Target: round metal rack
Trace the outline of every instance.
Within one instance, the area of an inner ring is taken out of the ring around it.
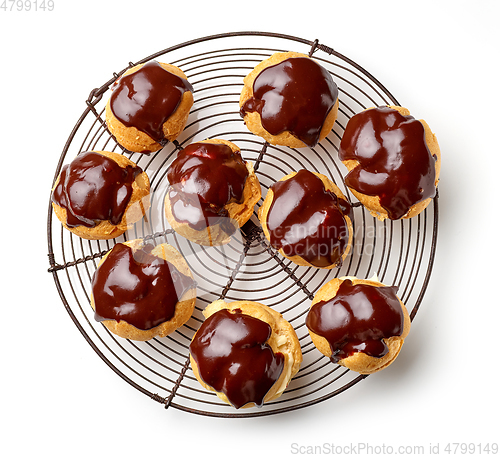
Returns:
[[[345,168],[338,159],[337,151],[345,125],[351,116],[367,107],[382,105],[400,105],[385,87],[355,62],[319,42],[274,33],[240,32],[204,37],[168,48],[129,65],[90,93],[84,111],[67,140],[55,171],[54,182],[63,166],[81,152],[91,150],[116,151],[126,155],[147,172],[151,183],[151,207],[145,218],[127,233],[114,240],[102,241],[83,240],[66,231],[53,215],[50,202],[48,212],[48,244],[49,268],[65,308],[88,343],[110,368],[131,385],[166,408],[175,408],[196,414],[220,417],[254,417],[291,411],[330,399],[366,377],[334,364],[314,348],[305,325],[305,316],[315,292],[331,278],[348,275],[366,278],[376,273],[382,283],[399,286],[399,295],[414,318],[423,299],[432,270],[436,245],[438,221],[438,197],[423,213],[409,220],[379,222],[360,205],[343,183]],[[304,168],[325,174],[337,184],[353,205],[354,242],[352,251],[340,267],[330,270],[300,267],[279,255],[266,241],[255,214],[229,244],[219,247],[202,247],[188,241],[173,232],[164,216],[163,201],[168,185],[166,170],[178,151],[187,144],[208,138],[222,138],[238,144],[245,160],[253,162],[264,195],[273,183],[292,171]],[[213,301],[221,298],[227,300],[255,300],[276,309],[294,326],[301,344],[304,360],[298,373],[280,398],[259,408],[236,410],[199,385],[189,365],[189,342],[203,320],[202,310]],[[101,258],[116,243],[137,238],[147,238],[156,243],[170,243],[184,255],[199,287],[194,315],[185,325],[167,337],[144,342],[129,341],[115,336],[94,319],[90,303],[91,279]],[[256,64],[278,51],[296,51],[311,55],[332,74],[339,87],[340,108],[335,126],[327,138],[315,147],[295,149],[273,146],[248,131],[239,115],[238,101],[244,78]],[[133,66],[153,59],[174,64],[183,70],[194,88],[195,101],[185,130],[176,141],[168,143],[157,153],[146,155],[128,152],[118,145],[107,129],[104,119],[104,109],[111,86],[122,73]]]

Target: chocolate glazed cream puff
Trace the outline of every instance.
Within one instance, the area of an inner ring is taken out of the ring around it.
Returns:
[[[361,374],[370,374],[388,367],[397,357],[410,330],[410,318],[405,306],[396,295],[397,287],[387,286],[375,280],[363,280],[352,277],[334,278],[322,287],[314,297],[306,319],[306,324],[313,342],[320,352],[337,363]]]
[[[54,212],[65,228],[80,237],[92,240],[112,239],[121,235],[135,223],[142,218],[150,206],[150,184],[147,174],[139,167],[125,156],[116,153],[103,151],[92,151],[79,154],[71,163],[64,166],[54,186],[51,198]]]
[[[169,181],[169,188],[165,197],[165,214],[168,222],[175,231],[190,241],[204,246],[222,245],[228,243],[233,235],[253,214],[255,205],[261,197],[261,188],[251,163],[243,160],[238,146],[231,142],[220,139],[211,139],[191,144],[179,152],[167,171],[167,177]]]
[[[394,220],[416,216],[426,208],[435,196],[441,167],[441,153],[436,137],[424,120],[415,120],[406,108],[395,106],[370,108],[352,117],[348,122],[340,144],[339,157],[349,171],[345,179],[345,183],[364,206],[379,220],[389,219]]]
[[[260,303],[248,301],[238,301],[229,303],[219,300],[207,306],[203,313],[206,319],[194,336],[190,345],[190,361],[195,377],[206,390],[215,391],[218,397],[235,408],[260,407],[265,403],[277,398],[281,395],[299,369],[302,359],[301,348],[293,327],[276,311]]]
[[[298,148],[307,146],[312,147],[327,136],[335,123],[339,106],[338,89],[329,72],[315,61],[306,55],[294,52],[276,53],[256,66],[244,79],[244,86],[240,95],[240,112],[248,129],[271,144]]]
[[[129,151],[141,153],[148,153],[158,151],[166,142],[175,140],[184,129],[193,103],[193,89],[186,76],[177,66],[151,61],[145,64],[138,65],[128,70],[117,80],[112,88],[112,94],[106,106],[106,121],[108,128],[119,144]]]
[[[196,297],[196,287],[187,263],[179,252],[173,247],[167,244],[154,246],[138,239],[116,245],[103,258],[93,276],[92,285],[91,305],[95,312],[95,319],[103,324],[110,332],[127,339],[143,341],[166,336],[185,323],[193,313]]]
[[[286,176],[270,187],[258,214],[265,237],[279,253],[299,265],[304,266],[331,269],[340,265],[349,253],[352,244],[353,232],[351,218],[351,207],[338,187],[324,175],[302,169]]]

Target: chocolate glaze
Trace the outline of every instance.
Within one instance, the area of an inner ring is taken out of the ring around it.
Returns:
[[[280,353],[274,353],[270,346],[266,343],[272,332],[270,325],[261,320],[245,314],[238,309],[231,312],[226,309],[222,309],[209,317],[201,326],[190,345],[190,352],[197,365],[201,379],[216,391],[224,393],[234,407],[239,408],[252,401],[259,407],[263,405],[265,395],[279,378],[284,367],[284,356]]]
[[[413,205],[428,198],[434,197],[436,192],[435,183],[436,176],[435,169],[436,156],[431,155],[425,141],[425,132],[422,123],[411,116],[403,116],[397,110],[387,107],[379,107],[358,113],[349,120],[340,144],[339,156],[342,161],[355,160],[360,163],[346,175],[345,183],[354,190],[370,196],[379,196],[381,205],[388,213],[389,218],[394,220],[403,217]]]
[[[123,76],[118,80],[110,99],[110,107],[115,117],[127,127],[135,127],[140,131],[147,134],[155,141],[162,142],[164,138],[163,125],[175,111],[180,103],[184,92],[189,91],[194,92],[191,84],[186,80],[166,70],[156,61],[150,61],[133,73]]]
[[[95,320],[100,321],[109,320],[124,321],[140,330],[147,330],[169,320],[174,316],[176,305],[185,292],[194,287],[194,281],[189,277],[179,272],[175,266],[169,262],[150,253],[154,247],[150,244],[142,247],[134,252],[130,247],[119,242],[113,248],[105,260],[96,271],[92,280],[92,290],[95,307]]]
[[[329,112],[335,104],[338,96],[338,89],[329,72],[310,58],[302,57],[296,57],[287,59],[273,66],[267,67],[258,74],[253,83],[253,96],[242,105],[240,113],[243,118],[247,112],[259,112],[262,125],[266,131],[273,135],[278,135],[287,130],[307,145],[312,146],[317,144],[325,120]]]
[[[329,342],[332,352],[331,360],[336,362],[357,352],[362,352],[370,356],[379,358],[385,355],[389,349],[382,339],[401,335],[404,327],[404,317],[401,305],[396,295],[397,287],[379,287],[363,284],[353,285],[351,280],[346,279],[341,284],[334,298],[330,300],[318,302],[312,306],[306,318],[306,325],[312,332],[325,338]]]
[[[96,226],[101,221],[109,221],[114,225],[120,224],[132,193],[132,184],[137,176],[143,171],[138,165],[134,167],[129,165],[124,168],[120,167],[115,161],[95,152],[84,152],[77,156],[71,163],[64,166],[59,177],[59,181],[52,194],[52,201],[57,205],[67,210],[67,219],[66,223],[68,227],[84,226],[91,228]]]
[[[332,191],[327,191],[321,179],[311,172],[303,169],[287,180],[274,183],[270,188],[273,192],[273,200],[268,210],[266,223],[270,234],[270,244],[277,249],[282,249],[287,257],[298,255],[316,267],[326,267],[341,263],[342,256],[349,239],[348,227],[345,217],[350,215],[351,208],[348,202],[343,199],[339,199]]]
[[[249,172],[239,152],[233,152],[227,144],[193,143],[180,152],[170,166],[167,173],[167,177],[170,183],[169,194],[172,215],[179,223],[186,223],[195,230],[201,230],[222,222],[222,228],[230,234],[235,230],[234,225],[228,221],[228,212],[225,206],[231,202],[243,203],[243,192]]]

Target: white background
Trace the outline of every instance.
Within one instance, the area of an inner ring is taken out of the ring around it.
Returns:
[[[186,456],[204,455],[217,449],[219,456],[276,456],[304,455],[307,446],[319,446],[325,455],[331,444],[345,446],[361,444],[392,447],[395,454],[400,446],[438,446],[442,456],[448,442],[483,443],[500,442],[498,423],[499,309],[496,188],[499,184],[498,83],[500,2],[496,1],[354,1],[272,2],[268,0],[233,2],[55,0],[54,12],[0,12],[0,135],[3,171],[2,278],[2,349],[0,453],[4,456]],[[66,313],[47,268],[46,214],[55,167],[67,137],[84,108],[89,93],[129,63],[175,44],[216,33],[245,30],[277,32],[320,41],[354,60],[378,78],[413,115],[424,118],[437,135],[441,147],[440,220],[437,255],[430,285],[400,357],[391,367],[322,404],[286,414],[244,420],[205,418],[161,407],[125,383],[104,364],[85,341]]]

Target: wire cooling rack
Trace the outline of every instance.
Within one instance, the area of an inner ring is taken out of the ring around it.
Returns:
[[[345,167],[339,162],[337,153],[342,134],[349,118],[366,107],[389,104],[401,105],[385,87],[359,65],[331,48],[317,42],[280,34],[256,32],[238,32],[205,37],[171,47],[129,65],[101,86],[91,91],[84,111],[68,138],[56,168],[54,182],[63,166],[82,151],[103,150],[121,152],[147,171],[151,184],[151,207],[145,218],[130,231],[114,240],[92,241],[81,239],[62,228],[49,205],[47,225],[49,268],[65,308],[86,340],[107,365],[125,381],[166,408],[175,408],[196,414],[220,417],[253,417],[280,413],[306,407],[332,398],[367,377],[333,364],[316,350],[304,322],[311,300],[318,289],[330,279],[345,275],[367,278],[376,273],[382,283],[399,286],[398,294],[406,305],[413,320],[422,301],[432,271],[437,237],[438,217],[438,196],[424,212],[409,220],[381,222],[374,218],[358,203],[343,182]],[[245,160],[253,162],[265,198],[268,187],[288,173],[304,168],[325,174],[338,185],[353,205],[354,240],[352,249],[342,266],[329,271],[297,266],[279,255],[266,241],[255,214],[230,244],[220,247],[200,247],[173,233],[164,216],[163,201],[168,185],[166,170],[178,151],[186,145],[209,137],[226,139],[238,145]],[[304,359],[299,371],[281,397],[259,408],[235,410],[201,387],[193,375],[189,362],[189,342],[203,320],[202,309],[216,299],[258,301],[279,311],[294,327],[300,341]],[[94,319],[90,302],[91,280],[100,259],[114,244],[136,238],[150,239],[156,243],[170,243],[184,255],[198,285],[198,298],[193,316],[185,325],[167,337],[144,342],[129,341],[115,336]],[[273,146],[248,131],[239,115],[238,101],[244,78],[256,64],[278,51],[296,51],[311,55],[331,73],[339,88],[340,107],[336,124],[328,137],[315,147],[295,149]],[[183,70],[194,88],[195,101],[185,130],[178,139],[152,155],[133,154],[119,146],[106,128],[104,111],[110,88],[119,76],[129,68],[153,59],[174,64]]]

